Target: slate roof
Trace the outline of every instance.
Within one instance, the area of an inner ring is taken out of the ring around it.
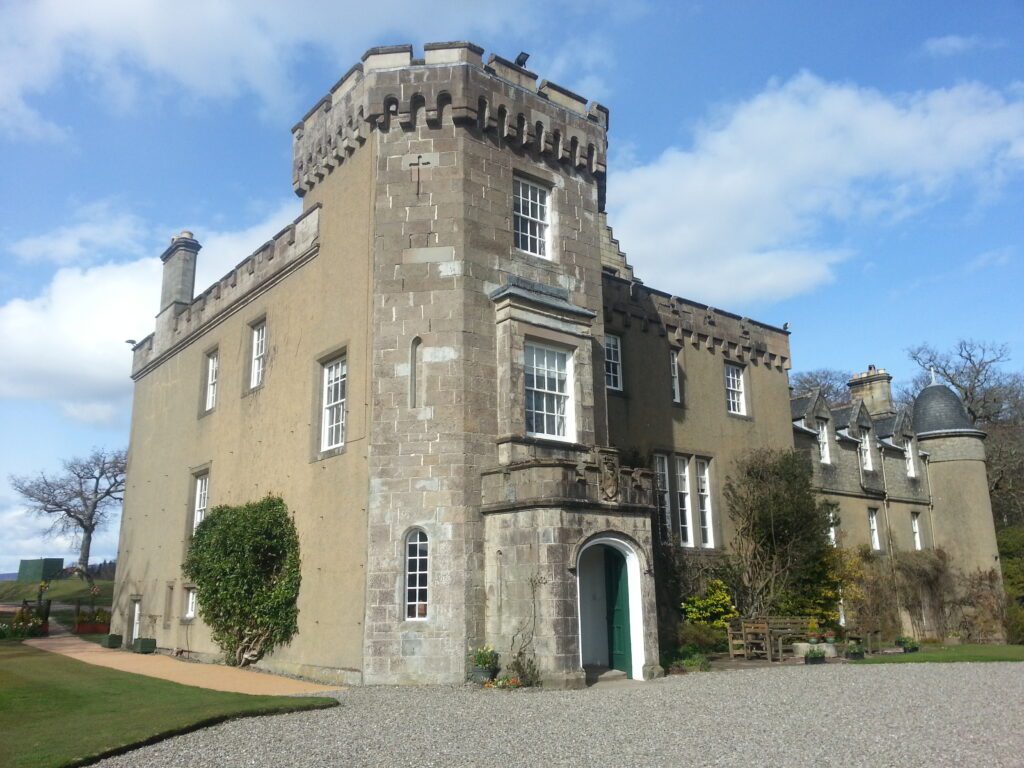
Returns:
[[[915,400],[913,415],[913,429],[917,435],[941,432],[963,432],[980,433],[972,423],[960,398],[945,384],[932,384],[922,390]]]
[[[815,396],[815,392],[792,397],[790,398],[791,410],[791,419],[796,420],[802,418],[805,414],[811,402]]]

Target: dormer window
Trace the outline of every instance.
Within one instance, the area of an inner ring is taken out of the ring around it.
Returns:
[[[915,452],[913,448],[913,439],[907,436],[904,443],[907,477],[912,479],[917,477]]]
[[[861,466],[864,471],[872,471],[873,469],[871,446],[871,433],[869,428],[862,428],[860,440],[859,451]]]
[[[828,429],[828,419],[817,419],[817,437],[819,452],[819,456],[821,464],[830,464],[830,447]]]

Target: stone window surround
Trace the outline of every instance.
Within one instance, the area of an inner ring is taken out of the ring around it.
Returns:
[[[258,391],[264,387],[266,383],[271,359],[271,354],[269,342],[269,330],[268,315],[267,311],[262,311],[247,321],[245,328],[247,339],[244,344],[247,362],[245,373],[242,377],[242,397]],[[256,328],[264,326],[264,353],[262,357],[262,371],[259,383],[253,386],[252,381],[253,368],[255,360],[255,352],[254,345]]]
[[[559,435],[546,432],[530,432],[525,425],[526,409],[524,401],[524,429],[528,437],[563,442],[575,443],[577,438],[576,419],[576,378],[574,368],[574,360],[577,348],[573,346],[566,346],[539,340],[530,335],[524,339],[524,357],[523,361],[524,379],[524,400],[525,394],[526,348],[531,347],[538,350],[560,353],[566,355],[565,368],[565,394],[564,435]],[[549,392],[544,389],[534,389],[540,392]]]
[[[872,551],[878,552],[883,551],[881,543],[881,538],[878,520],[878,508],[868,507],[868,522],[869,544]]]
[[[198,479],[203,476],[210,478],[212,473],[212,462],[209,461],[189,468],[187,476],[188,485],[185,496],[187,500],[184,517],[185,528],[183,537],[184,545],[184,555],[192,538],[195,526],[194,518],[196,501],[196,493],[198,486]],[[209,486],[208,484],[206,510],[210,509],[209,496]]]
[[[348,367],[350,340],[346,339],[320,352],[311,362],[309,375],[311,383],[310,408],[310,464],[345,453],[350,438],[349,429],[349,414],[348,404],[350,393],[349,384],[351,377]],[[340,446],[324,450],[322,446],[322,429],[325,364],[341,359],[346,363],[346,389],[344,427],[344,438]]]
[[[539,262],[559,263],[561,250],[558,246],[559,242],[559,217],[558,206],[564,195],[559,193],[566,183],[563,174],[550,171],[534,162],[513,157],[511,171],[507,178],[508,189],[509,255],[535,265]],[[548,194],[547,201],[546,255],[541,256],[517,248],[515,244],[513,186],[514,178],[546,189]]]
[[[749,412],[747,391],[748,386],[746,366],[733,361],[723,361],[723,376],[726,399],[726,411],[729,416],[748,416]],[[739,409],[734,410],[730,396],[734,392],[737,396],[736,401]],[[738,386],[730,386],[734,381]]]
[[[221,395],[221,383],[219,351],[219,344],[214,344],[203,350],[202,357],[202,367],[200,373],[200,387],[198,417],[202,418],[217,411],[217,401]],[[217,360],[214,367],[215,376],[213,388],[212,404],[210,404],[210,385],[211,359]]]
[[[427,533],[425,529],[419,526],[414,526],[405,531],[401,539],[402,543],[402,579],[401,590],[402,622],[427,622],[431,618],[430,601],[430,560],[431,538]],[[416,586],[417,594],[415,601],[410,601],[408,578],[411,573],[426,575],[426,586]],[[413,557],[409,554],[409,547],[413,542],[413,536],[424,538],[419,543],[426,546],[426,554]],[[415,571],[410,571],[410,564],[413,559],[423,561],[421,571],[419,561]],[[415,616],[409,616],[409,609],[412,604],[416,606]],[[419,590],[425,594],[420,601]],[[424,608],[420,616],[419,606]]]
[[[606,333],[603,347],[605,356],[605,377],[606,389],[621,393],[624,389],[624,377],[623,348],[621,336],[617,334]],[[612,381],[617,381],[617,385],[608,381],[611,374]],[[611,363],[611,372],[609,369]]]
[[[720,496],[716,491],[714,466],[716,462],[714,454],[704,451],[684,450],[677,447],[653,447],[651,451],[652,456],[663,455],[668,458],[669,500],[670,527],[673,537],[681,536],[681,529],[679,523],[679,499],[678,460],[685,460],[687,467],[689,514],[690,543],[686,544],[677,538],[678,543],[687,551],[698,551],[702,550],[715,551],[722,532],[719,525],[719,517],[716,513]],[[710,517],[709,536],[709,544],[700,543],[700,527],[697,460],[706,461],[708,465],[708,492]]]
[[[592,445],[594,441],[594,393],[586,384],[593,379],[593,359],[589,317],[585,319],[530,306],[528,301],[514,297],[501,297],[496,300],[497,321],[498,391],[498,443],[528,443],[533,446],[547,444],[555,447],[563,445],[568,449]],[[564,440],[528,437],[525,426],[525,346],[528,341],[559,347],[572,351],[574,373],[572,399],[574,410],[575,435]]]
[[[519,252],[547,260],[552,260],[551,211],[554,197],[552,188],[549,184],[540,183],[518,172],[514,172],[512,179],[512,218],[513,248]],[[527,240],[537,240],[539,252],[518,246],[516,242],[519,233],[516,222],[523,218],[529,224],[534,224],[543,230],[538,235],[527,233],[525,236]],[[516,202],[520,199],[525,200],[528,205],[542,206],[539,216],[533,216],[530,212],[516,213]],[[544,199],[543,204],[532,201],[532,193],[543,194]],[[517,193],[517,185],[520,192],[526,191],[526,197]]]
[[[669,354],[670,390],[672,403],[678,405],[682,405],[682,393],[679,369],[679,348],[670,345]]]
[[[183,586],[183,598],[184,602],[183,606],[181,624],[189,624],[198,619],[198,589],[192,583],[188,583]]]
[[[345,441],[345,421],[347,398],[347,360],[343,355],[325,361],[321,364],[320,441],[320,452],[334,451],[343,448]],[[337,429],[338,435],[332,438],[331,431]],[[338,394],[333,394],[331,389],[339,389]],[[332,379],[332,372],[335,368],[337,372]],[[338,409],[336,413],[332,413],[332,409]]]
[[[831,438],[829,432],[830,419],[818,417],[814,418],[817,424],[818,442],[819,460],[821,464],[827,465],[831,464]]]
[[[872,438],[872,429],[862,426],[859,428],[858,439],[859,443],[858,450],[858,459],[861,469],[866,472],[874,472],[874,460],[871,442]]]

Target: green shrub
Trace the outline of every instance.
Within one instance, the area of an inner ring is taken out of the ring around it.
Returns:
[[[1005,625],[1007,642],[1013,644],[1024,644],[1024,607],[1014,600],[1009,600],[1007,603],[1005,617]]]
[[[684,616],[689,623],[709,625],[723,630],[727,628],[729,620],[740,616],[733,603],[727,585],[720,579],[711,579],[708,583],[703,595],[695,595],[683,600],[682,607]]]
[[[183,568],[184,575],[197,585],[199,615],[210,628],[214,639],[224,652],[227,663],[242,666],[256,662],[279,645],[288,643],[297,630],[297,600],[301,581],[299,543],[295,525],[282,498],[268,496],[261,500],[238,506],[215,506],[196,529]]]
[[[727,637],[725,629],[706,624],[696,624],[688,622],[684,622],[679,625],[677,636],[677,650],[675,655],[679,658],[684,658],[698,654],[722,653],[728,650]]]
[[[705,672],[711,670],[711,666],[707,657],[701,654],[696,654],[682,660],[682,666],[687,673],[692,672]]]
[[[497,669],[499,666],[499,654],[493,647],[486,645],[471,650],[469,655],[471,662],[474,666],[486,669]]]

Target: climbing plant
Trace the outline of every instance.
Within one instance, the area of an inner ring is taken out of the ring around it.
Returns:
[[[297,630],[297,602],[301,578],[298,534],[282,498],[268,496],[260,500],[238,506],[215,506],[197,527],[183,567],[185,576],[194,582],[198,591],[199,616],[211,629],[214,641],[222,648],[228,664],[244,666],[254,663],[278,646],[289,642]]]

